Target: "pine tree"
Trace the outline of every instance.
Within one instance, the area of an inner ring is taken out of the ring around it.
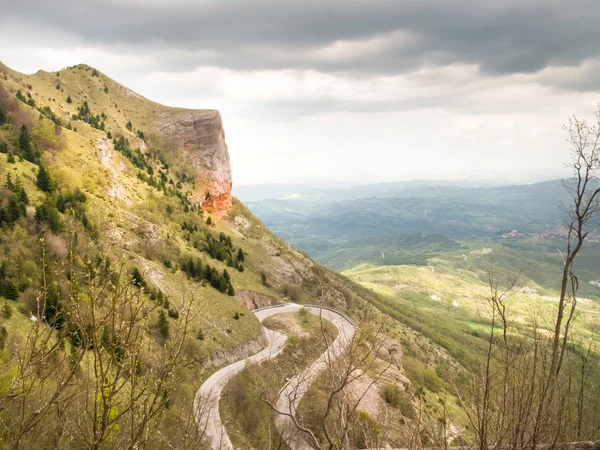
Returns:
[[[21,156],[27,161],[34,162],[34,155],[33,150],[31,145],[31,141],[29,132],[25,124],[23,124],[19,135],[18,142]]]
[[[0,330],[0,350],[3,350],[5,346],[8,335],[8,333],[7,329],[3,326],[2,327]]]
[[[7,219],[8,224],[14,224],[18,220],[21,215],[21,208],[17,199],[16,199],[14,195],[9,198],[8,204],[6,209]]]
[[[54,190],[54,183],[51,176],[46,168],[42,165],[40,165],[37,177],[36,186],[41,190],[48,193],[52,193]]]
[[[21,203],[25,205],[29,205],[29,199],[25,190],[21,187],[19,192],[19,199]]]
[[[15,192],[19,193],[22,189],[23,191],[23,182],[19,174],[17,174],[17,175],[14,182],[14,192]]]
[[[1,287],[0,288],[2,291],[0,294],[2,296],[9,300],[17,300],[18,298],[18,290],[16,285],[10,280],[5,281]]]
[[[5,124],[6,122],[7,124],[7,118],[6,114],[3,109],[4,108],[0,107],[0,126]]]
[[[163,309],[162,308],[159,312],[158,322],[157,323],[157,327],[161,336],[166,340],[169,339],[170,334],[169,325],[168,319]]]
[[[228,284],[226,280],[222,277],[219,277],[218,283],[218,287],[219,291],[224,293],[226,292],[228,288]]]
[[[35,216],[35,220],[39,223],[43,223],[47,224],[54,233],[58,233],[62,230],[63,226],[58,209],[55,206],[51,201],[47,201],[36,208]]]
[[[10,300],[16,300],[18,297],[18,290],[16,286],[9,277],[7,271],[7,265],[8,264],[4,263],[0,265],[0,296]]]
[[[230,282],[227,289],[227,294],[230,296],[234,296],[235,294],[235,289],[234,289],[232,284]]]
[[[6,180],[4,186],[8,189],[12,191],[14,190],[15,186],[12,181],[11,174],[7,174]]]
[[[210,265],[206,265],[203,271],[203,278],[208,281],[210,282],[212,278],[212,268]]]
[[[72,103],[72,99],[71,99],[70,95],[69,95],[66,100],[67,103],[70,104]]]
[[[245,258],[244,252],[243,251],[241,247],[238,249],[237,256],[237,261],[242,262],[244,262]]]

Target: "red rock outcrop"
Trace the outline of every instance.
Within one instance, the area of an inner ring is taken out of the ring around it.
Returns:
[[[169,117],[159,119],[156,123],[156,127],[160,132],[173,140],[184,151],[194,170],[196,186],[196,191],[193,195],[195,201],[201,202],[205,209],[210,208],[220,216],[226,215],[231,208],[232,204],[231,190],[232,186],[232,177],[228,150],[221,118],[219,112],[214,110],[200,110],[196,111],[184,111]]]

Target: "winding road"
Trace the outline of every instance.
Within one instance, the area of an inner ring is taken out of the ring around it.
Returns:
[[[295,414],[299,403],[318,375],[326,366],[328,359],[340,354],[351,341],[355,331],[355,325],[347,315],[332,308],[315,305],[302,305],[290,303],[257,309],[254,313],[260,322],[272,315],[297,312],[303,308],[312,313],[332,322],[338,330],[338,335],[329,348],[306,370],[289,380],[280,392],[276,402],[276,409],[282,413],[275,417],[275,425],[289,447],[295,450],[311,450],[310,446],[296,430],[292,420],[287,414]],[[287,340],[287,335],[262,327],[263,333],[268,343],[264,349],[248,358],[229,365],[216,372],[207,379],[196,393],[194,404],[197,425],[205,434],[210,441],[212,450],[234,450],[219,414],[219,400],[223,389],[229,380],[244,369],[247,363],[257,363],[274,357],[282,351]]]

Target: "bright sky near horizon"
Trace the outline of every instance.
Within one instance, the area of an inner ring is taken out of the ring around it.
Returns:
[[[151,99],[172,106],[220,109],[230,150],[235,184],[301,181],[315,179],[372,182],[421,178],[529,180],[565,176],[563,164],[569,159],[563,128],[572,114],[593,118],[600,91],[600,26],[600,2],[593,0],[526,0],[522,1],[440,0],[305,0],[299,1],[253,0],[210,1],[200,0],[59,0],[44,2],[37,0],[0,0],[0,61],[19,71],[54,70],[84,62]]]

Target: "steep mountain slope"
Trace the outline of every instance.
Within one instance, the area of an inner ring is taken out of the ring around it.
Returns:
[[[111,448],[131,446],[194,448],[202,446],[202,430],[195,427],[192,405],[194,392],[215,367],[249,355],[261,347],[260,324],[247,310],[288,299],[298,302],[324,302],[372,322],[381,317],[371,292],[320,266],[276,237],[238,201],[231,197],[232,176],[223,126],[218,111],[171,108],[149,101],[88,66],[80,65],[52,73],[20,74],[0,64],[0,294],[3,311],[0,361],[6,375],[0,382],[1,419],[5,425],[1,440],[8,445]],[[426,354],[439,361],[440,349],[419,337],[415,332],[396,322],[385,327],[389,336],[436,350]],[[38,366],[40,354],[53,364]]]

